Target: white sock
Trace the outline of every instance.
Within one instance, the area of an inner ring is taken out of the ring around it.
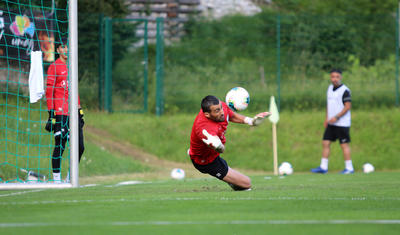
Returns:
[[[328,170],[328,159],[326,158],[321,158],[321,161],[320,168],[324,170]]]
[[[345,167],[347,170],[354,171],[353,165],[352,164],[352,160],[345,160]]]
[[[53,171],[53,180],[56,181],[61,181],[61,173],[54,173]]]
[[[65,180],[66,183],[70,183],[70,173],[68,170],[67,176]]]

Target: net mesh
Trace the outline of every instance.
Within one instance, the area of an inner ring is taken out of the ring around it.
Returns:
[[[186,25],[185,34],[179,43],[165,46],[164,96],[166,114],[185,111],[191,113],[199,110],[199,100],[210,93],[224,100],[227,92],[233,87],[240,86],[246,88],[251,96],[248,110],[253,113],[267,108],[271,94],[276,96],[282,110],[324,109],[326,105],[326,90],[330,84],[328,71],[333,68],[343,69],[343,81],[352,91],[354,108],[390,107],[395,105],[396,69],[395,53],[396,49],[396,17],[392,14],[344,15],[276,14],[265,11],[252,17],[238,16],[229,16],[219,20],[193,21]]]
[[[46,90],[47,68],[56,60],[55,45],[68,35],[67,9],[56,8],[51,0],[44,0],[36,1],[30,0],[24,1],[20,0],[12,1],[5,0],[0,3],[0,183],[9,183],[38,182],[52,180],[52,154],[55,146],[53,132],[47,132],[44,128],[47,122],[48,114],[45,95],[35,103],[30,103],[30,87],[43,85],[43,89]],[[42,51],[42,64],[37,71],[42,69],[44,77],[43,81],[36,79],[30,84],[29,74],[32,70],[31,55],[33,51]],[[62,173],[66,173],[69,156],[68,145],[62,157]]]

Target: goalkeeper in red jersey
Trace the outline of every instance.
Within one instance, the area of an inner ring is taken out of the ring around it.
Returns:
[[[188,153],[195,168],[204,174],[208,174],[228,183],[234,190],[251,190],[251,182],[249,177],[229,167],[227,163],[220,155],[225,149],[225,144],[226,140],[225,135],[229,122],[247,124],[251,126],[257,126],[271,113],[265,112],[257,114],[254,118],[246,117],[234,112],[223,102],[214,96],[207,96],[202,100],[201,109],[195,119],[192,129],[190,141],[190,148]]]
[[[69,138],[69,101],[68,78],[68,65],[67,67],[68,53],[67,40],[63,39],[62,43],[58,44],[56,49],[59,57],[56,61],[49,66],[47,73],[46,92],[46,96],[49,118],[45,128],[49,132],[54,131],[55,146],[52,156],[53,181],[57,183],[61,182],[61,161],[63,153],[65,149],[66,143]],[[78,96],[79,120],[79,162],[84,151],[84,144],[83,131],[82,129],[84,125],[83,112],[80,105],[80,101]],[[69,182],[69,172],[66,181]]]

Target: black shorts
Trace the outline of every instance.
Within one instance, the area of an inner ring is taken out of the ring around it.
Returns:
[[[328,125],[326,129],[325,130],[323,137],[323,140],[336,141],[336,139],[339,139],[340,144],[346,143],[350,143],[350,127],[342,127],[338,126]]]
[[[195,168],[201,172],[205,174],[209,174],[221,180],[227,175],[228,171],[229,168],[227,163],[224,159],[219,156],[214,160],[214,161],[209,164],[205,165],[201,165],[197,164],[192,160],[192,162]]]

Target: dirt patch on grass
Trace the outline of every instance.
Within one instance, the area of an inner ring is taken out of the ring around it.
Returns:
[[[157,156],[147,153],[133,145],[125,141],[122,141],[114,136],[108,132],[94,127],[89,125],[85,126],[85,138],[89,141],[99,146],[101,146],[112,152],[114,152],[124,156],[130,157],[136,160],[145,165],[149,166],[155,170],[148,173],[122,174],[126,176],[130,175],[141,178],[151,177],[152,178],[164,178],[169,177],[170,171],[174,168],[179,168],[184,169],[187,176],[190,177],[200,177],[203,175],[196,171],[191,164],[187,163],[182,163],[170,161],[158,158]],[[111,177],[109,176],[98,176],[99,179],[103,177]]]

